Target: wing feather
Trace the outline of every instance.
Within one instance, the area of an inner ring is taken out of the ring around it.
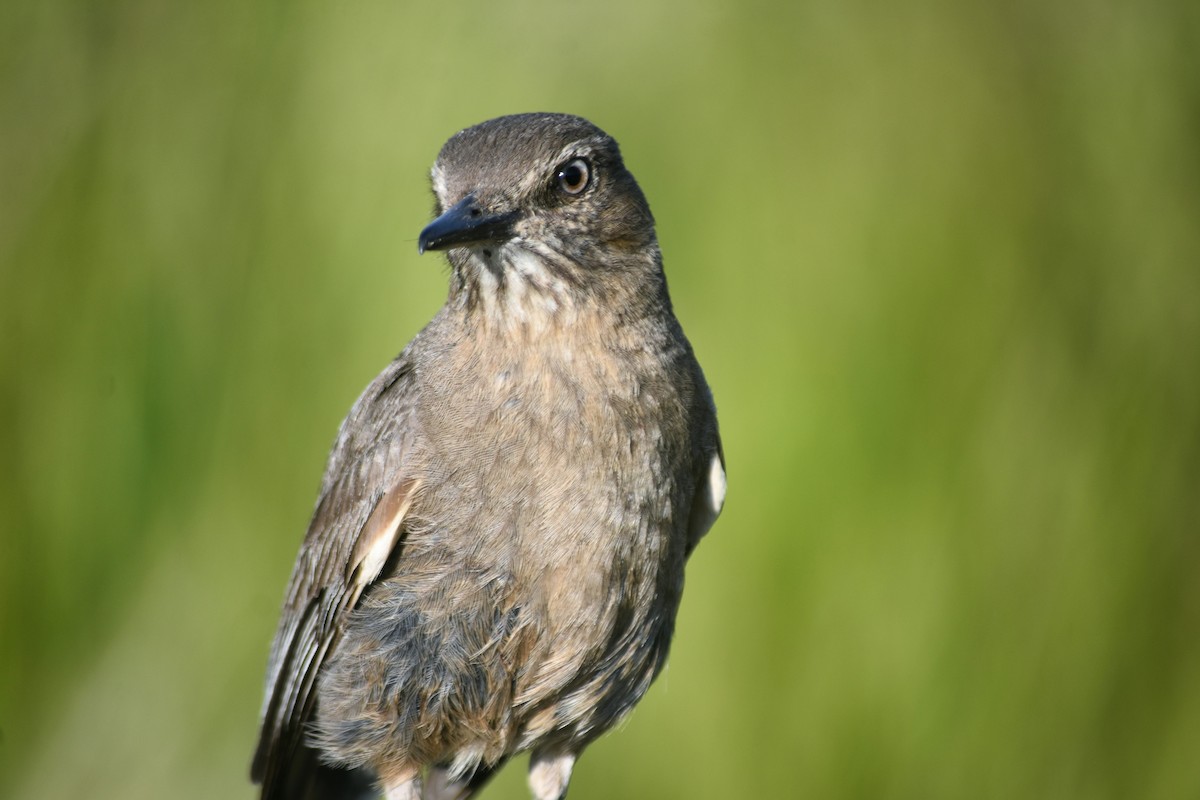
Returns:
[[[688,552],[691,552],[716,521],[724,505],[726,489],[726,478],[723,451],[719,435],[714,433],[714,440],[711,450],[699,466],[696,488],[690,511],[688,537]]]
[[[406,351],[366,388],[343,423],[329,458],[317,505],[299,553],[285,597],[279,628],[271,649],[259,741],[251,771],[252,779],[263,784],[263,800],[286,797],[308,777],[294,773],[298,762],[322,769],[315,756],[298,752],[307,748],[305,737],[315,706],[315,686],[320,669],[338,643],[347,618],[366,588],[375,580],[403,538],[404,521],[420,488],[420,481],[405,473],[417,432],[412,410],[413,381]]]

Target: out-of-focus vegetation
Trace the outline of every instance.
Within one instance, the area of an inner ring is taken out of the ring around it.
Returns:
[[[676,305],[718,397],[730,477],[727,512],[693,559],[672,664],[626,727],[595,745],[580,763],[571,798],[1175,798],[1200,796],[1200,7],[1195,2],[797,3],[402,4],[10,0],[0,14],[0,797],[19,798],[245,798],[267,644],[330,440],[357,392],[434,312],[444,296],[446,271],[439,255],[416,256],[416,236],[431,211],[426,171],[447,135],[501,113],[559,109],[586,115],[616,136],[654,207]],[[511,768],[489,796],[525,798],[521,769]]]

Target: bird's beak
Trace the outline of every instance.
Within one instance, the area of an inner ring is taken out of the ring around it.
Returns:
[[[514,223],[519,216],[517,212],[497,214],[487,214],[479,205],[474,195],[469,195],[427,225],[421,233],[418,242],[419,254],[429,250],[437,250],[480,243],[504,241],[512,236]]]

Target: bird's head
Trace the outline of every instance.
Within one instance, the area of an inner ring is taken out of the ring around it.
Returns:
[[[456,133],[443,147],[431,172],[437,216],[420,234],[419,250],[446,250],[454,272],[452,292],[504,314],[525,315],[598,301],[608,303],[631,292],[658,292],[662,283],[661,262],[650,209],[633,176],[625,168],[616,141],[586,120],[571,115],[536,113],[496,118]]]

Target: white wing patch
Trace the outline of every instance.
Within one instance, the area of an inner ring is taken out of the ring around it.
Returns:
[[[360,534],[351,559],[347,566],[348,583],[360,590],[377,578],[398,542],[403,528],[402,523],[412,505],[418,482],[404,479],[381,497]]]
[[[723,508],[726,492],[726,476],[719,449],[713,454],[709,467],[706,480],[702,481],[693,500],[689,523],[689,536],[690,546],[693,546],[704,536],[714,523]]]
[[[708,488],[708,499],[714,521],[722,510],[725,498],[727,485],[726,474],[719,453],[714,453],[710,464]]]

